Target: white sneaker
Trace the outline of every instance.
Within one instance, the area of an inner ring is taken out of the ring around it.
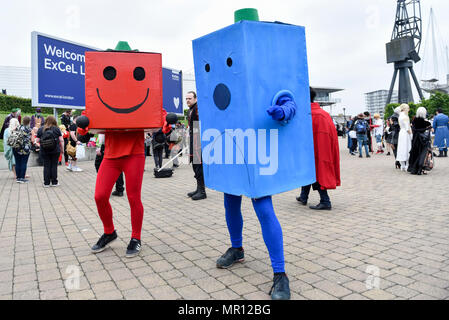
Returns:
[[[71,170],[74,172],[81,172],[84,170],[78,167],[73,167]]]
[[[70,165],[65,168],[69,171],[72,171],[72,166]]]
[[[52,184],[49,186],[53,187],[57,187],[60,186],[59,182],[56,184]]]
[[[43,187],[46,188],[50,188],[50,185],[43,184]]]

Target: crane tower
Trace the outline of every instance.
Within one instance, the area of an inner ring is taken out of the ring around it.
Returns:
[[[422,35],[422,25],[420,0],[397,0],[396,18],[392,35],[390,42],[386,44],[387,63],[394,63],[394,72],[386,104],[390,104],[397,76],[399,75],[399,84],[398,97],[399,103],[405,103],[414,102],[410,77],[411,75],[421,99],[425,99],[412,65],[420,61],[419,53],[421,45]]]

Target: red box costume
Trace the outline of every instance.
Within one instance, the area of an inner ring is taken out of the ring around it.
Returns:
[[[144,209],[141,200],[141,189],[145,164],[144,145],[144,129],[163,127],[162,92],[162,61],[161,54],[155,53],[144,53],[128,51],[106,51],[104,52],[86,52],[86,110],[84,114],[88,117],[88,128],[79,128],[79,133],[84,134],[93,129],[97,132],[105,132],[105,150],[104,157],[98,172],[95,190],[95,199],[99,215],[103,223],[105,236],[114,233],[113,214],[109,199],[113,186],[122,171],[125,175],[127,195],[131,210],[132,238],[140,241]],[[103,242],[103,247],[97,248],[95,252],[99,252],[104,246]]]

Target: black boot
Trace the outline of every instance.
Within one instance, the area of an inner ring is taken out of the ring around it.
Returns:
[[[198,186],[197,184],[197,189],[195,191],[191,192],[190,192],[186,195],[189,195],[187,196],[191,198],[192,197],[197,193],[198,193]]]
[[[195,191],[191,192],[190,192],[186,195],[189,195],[187,196],[191,198],[192,197],[197,193],[198,193],[199,189],[199,181],[197,178],[196,181],[197,186]]]
[[[444,157],[443,152],[444,151],[439,151],[439,155],[436,157]]]
[[[192,196],[192,200],[199,200],[206,199],[207,197],[205,189],[204,181],[198,181],[198,192],[196,193]]]
[[[446,151],[448,150],[444,151],[444,157],[448,157],[447,152],[449,151]]]

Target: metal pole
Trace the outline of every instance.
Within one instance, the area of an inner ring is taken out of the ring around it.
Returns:
[[[174,157],[170,159],[169,160],[166,164],[161,167],[158,171],[159,172],[167,166],[182,154],[183,154],[184,150],[188,149],[187,148],[187,147],[183,149],[182,148],[181,152],[180,152]]]
[[[419,84],[418,80],[412,67],[409,67],[409,69],[413,79],[418,92],[421,99],[422,100],[424,100],[425,99],[421,88]]]
[[[390,104],[395,84],[398,71],[398,70],[396,67],[394,73],[392,80],[389,91],[389,94],[387,100],[386,105]]]

